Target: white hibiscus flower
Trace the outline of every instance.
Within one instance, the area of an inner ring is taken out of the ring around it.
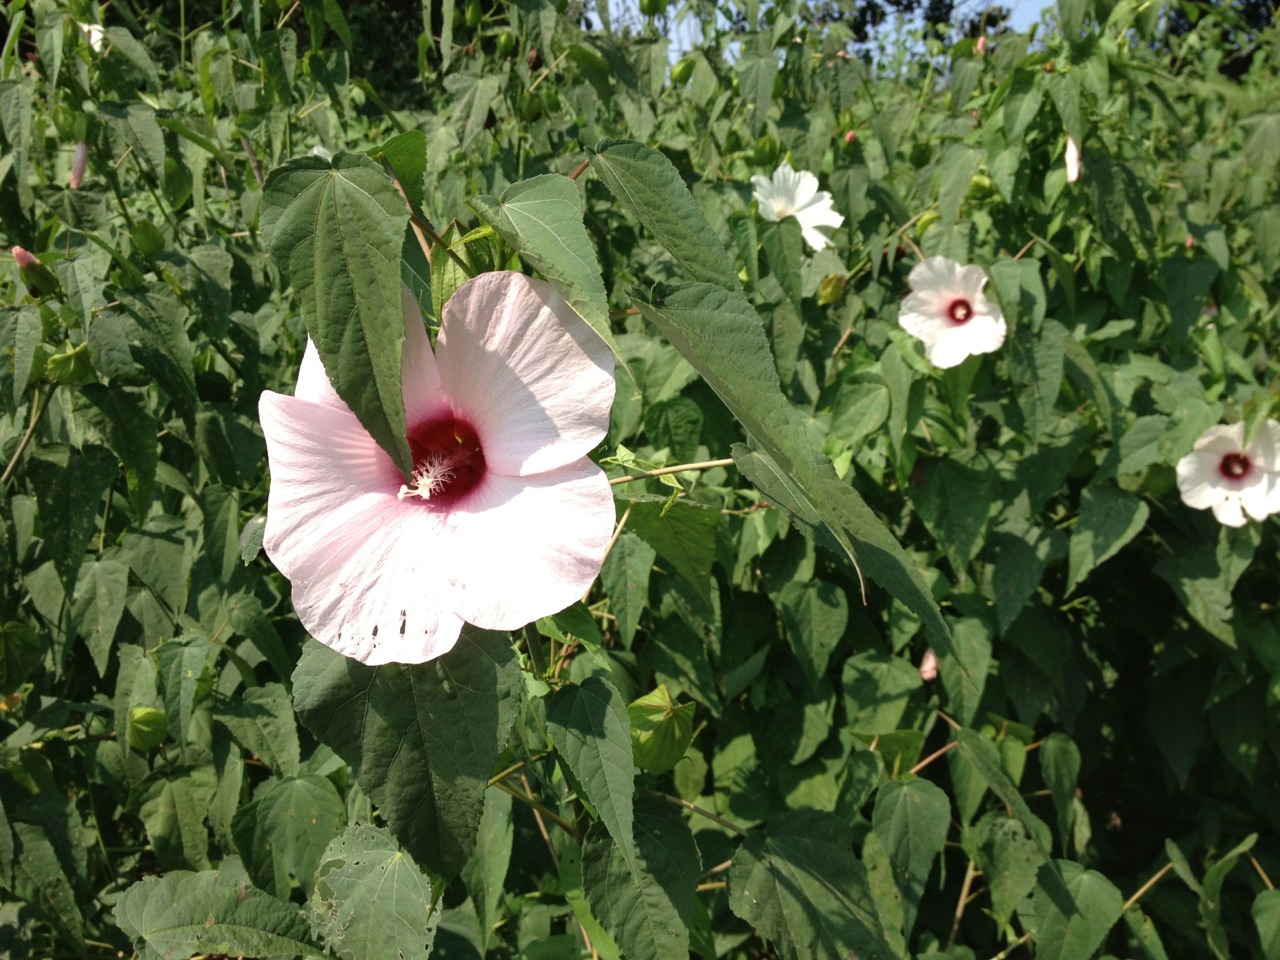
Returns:
[[[812,172],[795,170],[784,160],[770,179],[758,174],[750,178],[755,188],[754,194],[761,215],[765,220],[778,221],[793,215],[800,224],[804,240],[816,252],[828,246],[829,239],[818,227],[839,227],[845,218],[833,209],[833,199],[830,193],[818,190],[818,179]]]
[[[1244,526],[1248,518],[1262,520],[1271,514],[1280,512],[1280,423],[1270,419],[1263,425],[1250,445],[1244,446],[1244,423],[1212,426],[1199,437],[1191,452],[1179,460],[1176,470],[1178,488],[1183,502],[1195,509],[1212,509],[1216,519],[1223,524],[1234,527]]]
[[[906,331],[922,341],[928,360],[940,368],[955,367],[970,355],[993,352],[1001,347],[1007,334],[1007,326],[999,307],[985,297],[982,291],[988,279],[981,267],[972,265],[964,266],[945,257],[931,257],[914,266],[909,277],[911,291],[902,303],[898,321]]]

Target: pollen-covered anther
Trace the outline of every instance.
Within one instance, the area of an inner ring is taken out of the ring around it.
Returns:
[[[432,495],[441,492],[454,477],[454,455],[446,453],[432,453],[425,456],[416,464],[412,477],[412,485],[402,484],[396,497],[401,500],[415,496],[425,500],[430,500]]]

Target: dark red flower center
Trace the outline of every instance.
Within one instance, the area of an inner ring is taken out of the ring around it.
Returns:
[[[962,298],[957,298],[948,305],[947,312],[948,316],[952,323],[958,325],[962,325],[968,322],[973,316],[973,310],[969,300]]]
[[[447,416],[422,422],[410,428],[407,437],[414,460],[414,471],[411,484],[401,487],[400,498],[416,497],[425,502],[447,505],[455,502],[473,490],[483,478],[486,470],[485,460],[477,432],[467,421],[451,416]]]
[[[1229,479],[1237,480],[1248,475],[1252,467],[1249,457],[1242,453],[1232,453],[1224,454],[1219,465],[1219,471],[1222,476]]]

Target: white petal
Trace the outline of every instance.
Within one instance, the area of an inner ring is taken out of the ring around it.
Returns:
[[[1273,513],[1280,512],[1280,477],[1273,473],[1259,471],[1256,475],[1255,480],[1250,486],[1240,491],[1239,496],[1244,509],[1253,519],[1261,521]]]
[[[805,207],[814,199],[818,192],[819,182],[816,176],[808,171],[794,171],[794,186],[791,192],[791,200],[793,208],[797,210]]]
[[[955,272],[955,281],[962,296],[970,302],[976,313],[987,312],[979,307],[977,301],[981,298],[985,304],[986,299],[983,295],[983,291],[988,279],[987,275],[981,267],[974,265],[965,265],[958,268]]]
[[[1229,496],[1214,504],[1212,508],[1215,518],[1222,524],[1233,527],[1241,527],[1246,524],[1247,519],[1243,511],[1240,499],[1235,496]]]
[[[754,196],[757,202],[760,214],[764,219],[774,221],[778,219],[776,211],[777,199],[772,180],[760,175],[751,176],[751,181],[754,186]]]
[[[815,228],[805,225],[802,221],[801,226],[802,237],[809,247],[815,251],[820,251],[824,249],[830,241],[827,236]]]
[[[1227,492],[1217,482],[1220,478],[1218,467],[1221,458],[1215,454],[1209,454],[1202,451],[1193,451],[1180,459],[1176,466],[1176,478],[1181,498],[1186,505],[1194,509],[1206,509],[1210,508],[1227,496]]]
[[[912,268],[908,281],[913,292],[936,292],[945,295],[948,299],[963,294],[958,278],[959,264],[945,257],[933,256],[918,263]]]
[[[453,645],[462,623],[447,605],[448,583],[440,568],[448,553],[440,548],[441,517],[418,502],[395,499],[402,479],[395,467],[347,409],[265,392],[259,405],[272,473],[263,549],[292,584],[293,604],[304,627],[324,644],[364,662],[418,662],[441,654]]]
[[[489,469],[501,475],[525,475],[560,467],[583,456],[602,440],[607,430],[614,392],[613,359],[608,347],[549,284],[514,272],[505,271],[480,275],[459,287],[446,305],[436,353],[441,382],[456,415],[468,420],[478,433]]]
[[[490,474],[463,509],[455,509],[450,516],[451,542],[462,547],[448,560],[456,598],[455,611],[467,621],[487,629],[513,629],[563,609],[583,596],[599,572],[616,517],[610,487],[601,469],[589,460],[583,459],[557,470],[521,479]]]
[[[1241,452],[1243,446],[1244,430],[1243,422],[1228,425],[1222,424],[1209,427],[1196,441],[1193,449],[1202,450],[1216,454],[1220,457],[1227,454]]]
[[[904,302],[904,308],[899,317],[899,323],[909,334],[921,340],[927,350],[931,348],[942,338],[950,332],[952,325],[939,311],[919,310],[907,310]]]

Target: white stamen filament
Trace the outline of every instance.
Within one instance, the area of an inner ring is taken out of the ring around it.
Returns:
[[[430,500],[432,494],[439,493],[454,477],[454,456],[442,453],[433,453],[426,456],[415,468],[412,479],[412,485],[401,485],[397,498],[401,500],[411,496],[417,496],[424,500]]]

